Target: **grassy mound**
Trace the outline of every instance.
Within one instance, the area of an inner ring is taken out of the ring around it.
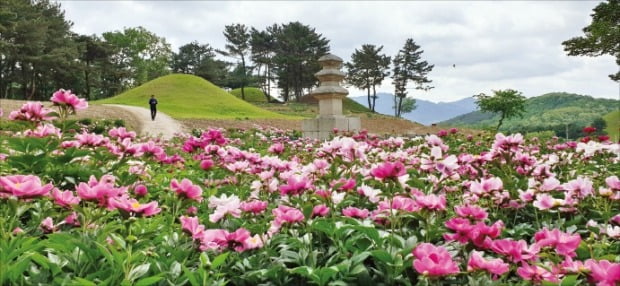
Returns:
[[[266,96],[260,88],[252,87],[245,87],[244,90],[245,97],[245,101],[254,103],[258,102],[265,103],[267,102],[266,97]],[[240,99],[241,99],[241,88],[237,88],[230,91],[230,95],[231,94]],[[272,97],[271,102],[277,102],[278,100],[273,98]]]
[[[607,125],[604,131],[610,136],[613,141],[617,142],[620,138],[620,111],[616,110],[607,114],[603,117]]]
[[[113,97],[94,102],[96,104],[122,104],[148,108],[148,101],[151,95],[155,95],[159,103],[157,109],[175,118],[231,119],[264,118],[284,119],[293,117],[268,111],[255,106],[236,97],[226,92],[208,81],[196,76],[183,74],[173,74],[158,78]]]

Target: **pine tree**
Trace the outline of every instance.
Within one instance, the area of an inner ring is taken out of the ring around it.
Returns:
[[[362,46],[361,50],[356,49],[351,58],[351,62],[345,64],[347,71],[347,82],[358,88],[367,90],[368,102],[368,106],[371,111],[375,113],[376,90],[376,86],[381,84],[381,83],[389,74],[390,57],[380,53],[384,46],[377,47],[374,45],[366,44]]]

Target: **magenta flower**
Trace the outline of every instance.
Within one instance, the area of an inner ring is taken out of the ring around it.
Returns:
[[[73,212],[65,218],[64,221],[66,224],[76,226],[74,227],[79,227],[80,225],[80,223],[78,219],[78,215],[77,212]]]
[[[602,260],[598,261],[591,259],[585,261],[585,265],[590,271],[590,279],[598,286],[614,286],[620,284],[620,263],[613,263],[606,260]]]
[[[59,138],[61,137],[61,131],[60,129],[55,127],[54,125],[46,123],[46,124],[41,125],[37,126],[35,130],[27,130],[24,132],[24,136],[41,138],[46,137],[52,135]]]
[[[57,117],[50,115],[53,111],[49,109],[43,107],[42,103],[38,102],[27,102],[18,110],[11,112],[8,117],[9,120],[17,120],[37,122],[43,121],[52,120]]]
[[[364,219],[368,217],[369,213],[370,212],[366,209],[361,209],[354,207],[347,207],[342,210],[342,214],[345,216],[349,217],[356,218]]]
[[[71,205],[76,205],[82,200],[78,197],[76,195],[75,197],[73,192],[68,190],[63,192],[55,188],[51,193],[53,199],[54,197],[54,202],[60,206],[67,208],[71,208],[73,206]]]
[[[148,190],[147,187],[142,184],[139,184],[134,187],[134,192],[136,196],[142,197],[148,194]]]
[[[551,195],[543,193],[544,194],[537,194],[536,196],[536,200],[533,202],[533,206],[541,210],[548,210],[558,206],[563,206],[564,204],[564,200],[558,199],[553,198]]]
[[[281,154],[284,150],[284,146],[282,143],[278,142],[279,143],[275,143],[268,148],[268,152],[270,153],[277,154]]]
[[[503,260],[498,258],[496,259],[485,260],[482,255],[482,252],[472,251],[472,252],[468,261],[467,267],[467,271],[483,270],[495,275],[501,275],[505,273],[509,270],[509,264],[505,263]]]
[[[214,162],[210,159],[205,159],[200,162],[200,168],[204,170],[209,170],[214,164]]]
[[[275,216],[275,220],[281,223],[283,222],[290,223],[300,222],[304,220],[304,216],[302,212],[299,210],[295,208],[290,207],[283,205],[279,205],[278,208],[272,210],[272,214]]]
[[[451,256],[445,248],[441,246],[435,246],[429,243],[421,243],[412,251],[415,257],[413,261],[413,266],[415,270],[423,275],[432,277],[449,275],[458,273],[459,271],[458,265],[454,262]]]
[[[94,147],[103,146],[109,143],[109,139],[101,135],[93,133],[88,133],[84,131],[83,133],[75,135],[75,137],[80,146],[89,146]]]
[[[580,198],[584,198],[587,196],[593,195],[593,182],[586,178],[580,177],[576,179],[562,185],[563,188],[571,194],[573,194]]]
[[[525,280],[533,281],[534,282],[539,283],[543,281],[550,281],[548,282],[558,283],[559,281],[558,275],[553,273],[542,267],[537,265],[530,265],[524,262],[523,262],[521,266],[517,270],[518,275]]]
[[[40,224],[40,226],[44,233],[51,233],[55,231],[56,229],[56,228],[51,217],[46,217]]]
[[[421,207],[430,210],[445,210],[446,206],[446,199],[444,195],[440,195],[431,194],[427,195],[420,195],[414,196],[415,199],[417,204]]]
[[[605,181],[608,187],[615,190],[620,190],[620,181],[618,177],[616,176],[610,176],[605,179]]]
[[[579,234],[572,235],[567,233],[562,232],[558,229],[554,229],[550,231],[546,228],[543,228],[543,230],[537,232],[534,237],[536,241],[537,247],[549,247],[559,254],[565,256],[572,257],[577,256],[575,252],[581,242],[581,238]]]
[[[226,234],[226,238],[228,245],[229,248],[233,249],[238,252],[242,252],[247,249],[245,249],[245,243],[247,239],[249,239],[251,234],[247,229],[243,228],[239,228],[234,232]]]
[[[475,181],[470,184],[469,188],[471,192],[477,195],[483,195],[494,191],[498,191],[503,189],[503,183],[501,179],[497,177],[492,177],[494,178],[485,179],[481,179],[479,183]]]
[[[313,217],[317,217],[318,216],[322,217],[326,216],[329,212],[330,208],[323,204],[322,205],[318,205],[314,206],[312,214]]]
[[[113,128],[108,131],[108,135],[112,138],[117,138],[121,140],[122,140],[127,138],[132,139],[136,137],[136,132],[132,131],[127,131],[125,127],[115,127],[117,128]]]
[[[198,217],[191,217],[181,216],[180,219],[182,229],[188,233],[195,239],[202,237],[202,234],[205,229],[204,225],[199,224],[199,222]]]
[[[254,201],[246,202],[241,203],[240,208],[245,212],[251,212],[255,214],[258,214],[262,212],[267,208],[268,204],[269,203],[265,201],[255,200]]]
[[[298,195],[306,190],[311,189],[313,183],[309,179],[302,175],[292,174],[287,179],[287,183],[279,187],[281,195]]]
[[[41,186],[41,182],[39,177],[32,175],[12,175],[10,176],[6,176],[0,177],[0,194],[5,193],[16,197],[25,199],[43,196],[47,196],[54,186],[50,183]]]
[[[485,209],[475,205],[463,205],[461,206],[455,206],[454,209],[457,215],[461,217],[471,219],[475,221],[480,221],[485,220],[488,216],[488,214]]]
[[[397,179],[398,177],[406,175],[406,170],[404,165],[400,162],[394,162],[396,163],[388,162],[384,162],[384,163],[372,169],[370,173],[373,176],[377,179],[381,180],[388,179]]]
[[[187,179],[183,179],[180,184],[176,179],[173,179],[170,184],[170,188],[174,191],[180,196],[192,200],[196,200],[197,202],[201,202],[203,198],[202,197],[202,189],[198,185],[194,185],[191,181]]]
[[[527,246],[527,243],[523,240],[516,241],[512,239],[500,239],[492,242],[490,248],[495,252],[502,255],[506,256],[510,261],[514,262],[518,262],[530,259],[534,257],[538,253],[537,249],[530,250]]]
[[[225,248],[228,244],[227,236],[228,232],[222,229],[208,229],[203,231],[199,237],[197,238],[200,242],[200,247],[199,247],[201,251],[210,250],[215,250]]]
[[[127,213],[141,217],[147,217],[157,214],[162,211],[158,206],[158,202],[154,201],[146,204],[142,204],[134,199],[130,199],[126,197],[119,197],[115,198],[111,198],[109,201],[109,207],[118,209]]]
[[[56,105],[64,105],[69,107],[73,112],[84,109],[88,108],[88,104],[85,99],[81,99],[79,98],[69,90],[61,89],[55,92],[54,92],[50,100]]]

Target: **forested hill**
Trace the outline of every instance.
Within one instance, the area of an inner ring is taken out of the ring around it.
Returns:
[[[600,99],[589,96],[567,93],[554,92],[527,99],[525,107],[526,112],[524,113],[522,118],[517,117],[505,120],[500,129],[503,132],[529,132],[549,130],[556,131],[556,134],[560,135],[564,134],[567,125],[569,129],[569,135],[575,131],[601,120],[603,116],[620,108],[620,101],[612,99]],[[475,111],[441,122],[440,125],[469,127],[482,129],[496,126],[500,116],[490,113],[484,113],[479,111]]]

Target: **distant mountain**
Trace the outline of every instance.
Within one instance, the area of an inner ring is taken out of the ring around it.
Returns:
[[[560,136],[567,129],[575,130],[579,130],[585,126],[593,124],[597,120],[611,112],[620,109],[620,101],[612,99],[606,99],[594,98],[590,96],[559,92],[556,92],[526,99],[525,112],[522,118],[512,118],[504,121],[500,130],[504,132],[531,132],[549,130],[553,131]],[[500,116],[490,113],[485,113],[478,111],[474,111],[439,123],[440,125],[453,126],[461,126],[481,129],[485,128],[496,127]]]
[[[454,117],[463,114],[476,110],[477,106],[476,106],[474,97],[470,97],[452,102],[442,102],[436,103],[429,101],[418,99],[416,99],[416,109],[410,113],[402,115],[404,118],[426,125],[443,121]],[[393,102],[393,95],[388,93],[378,93],[376,101],[376,112],[388,115],[394,115]],[[367,96],[359,96],[355,97],[349,97],[353,100],[365,106],[368,106]]]

